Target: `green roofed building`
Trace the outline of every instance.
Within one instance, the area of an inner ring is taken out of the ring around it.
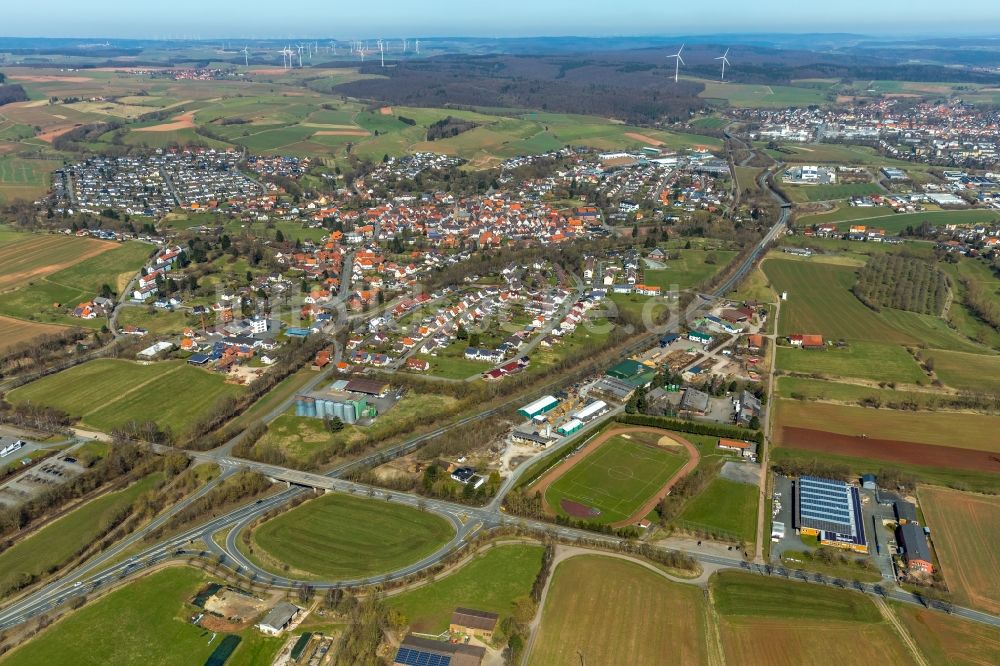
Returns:
[[[641,363],[632,359],[627,359],[610,368],[606,374],[611,377],[624,381],[627,381],[640,375],[649,370],[649,368]]]

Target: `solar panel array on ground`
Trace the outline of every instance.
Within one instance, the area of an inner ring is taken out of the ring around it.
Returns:
[[[801,477],[797,485],[799,526],[842,534],[855,535],[854,508],[851,495],[851,487],[844,482],[813,477]]]
[[[440,655],[405,647],[400,647],[394,662],[407,666],[449,666],[451,662],[451,656],[445,655]]]

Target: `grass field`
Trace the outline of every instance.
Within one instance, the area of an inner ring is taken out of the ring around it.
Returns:
[[[932,211],[898,214],[885,207],[855,207],[843,206],[831,212],[805,215],[798,218],[799,225],[816,225],[836,222],[840,231],[846,231],[852,223],[857,222],[884,229],[891,234],[896,234],[909,226],[918,227],[925,221],[932,225],[937,226],[951,223],[963,225],[989,222],[998,219],[997,211],[983,210]]]
[[[902,346],[882,343],[857,341],[849,343],[847,348],[804,349],[785,346],[777,347],[777,369],[790,372],[859,378],[877,381],[925,384],[930,381],[913,357]]]
[[[800,377],[781,376],[777,378],[777,397],[840,402],[855,404],[862,400],[877,399],[883,404],[909,401],[921,406],[936,406],[949,397],[935,390],[927,391],[909,391],[877,388],[860,384]]]
[[[561,515],[566,515],[559,503],[565,499],[595,508],[601,513],[592,519],[601,523],[611,523],[628,518],[664,485],[686,462],[687,456],[682,448],[671,449],[654,446],[658,436],[647,433],[633,433],[629,438],[619,435],[610,439],[555,481],[545,493],[545,499],[551,507]],[[648,443],[642,439],[652,436],[654,441]]]
[[[589,664],[628,664],[632,666],[661,666],[666,663],[683,664],[703,664],[707,662],[706,633],[703,594],[697,587],[674,583],[638,564],[609,557],[587,555],[574,557],[557,565],[543,609],[537,639],[527,662],[532,666],[579,666],[581,652]]]
[[[788,300],[782,303],[778,334],[783,335],[798,333],[820,334],[829,339],[841,339],[888,343],[919,344],[920,339],[891,325],[857,299],[851,290],[855,281],[855,272],[853,268],[818,262],[770,258],[763,263],[763,270],[776,292],[788,292]]]
[[[1000,423],[1000,416],[937,411],[911,412],[779,399],[776,406],[776,425],[811,429],[853,436],[865,434],[871,439],[887,439],[994,452],[1000,453],[1000,440],[995,436]]]
[[[921,350],[920,355],[923,360],[933,359],[934,373],[947,385],[957,389],[978,392],[1000,392],[1000,356],[934,350]]]
[[[143,493],[151,490],[162,477],[156,473],[145,478],[120,491],[106,494],[82,505],[61,518],[49,524],[0,554],[0,590],[4,590],[17,581],[41,576],[53,569],[61,566],[73,558],[76,553],[99,537],[108,521],[112,516],[128,506]]]
[[[28,281],[54,273],[85,259],[113,249],[115,245],[107,242],[59,235],[11,234],[0,243],[0,291],[25,285]]]
[[[115,359],[97,359],[30,383],[9,393],[8,400],[17,403],[32,402],[58,408],[79,419],[82,425],[106,432],[129,420],[154,420],[162,427],[169,427],[176,433],[183,433],[210,410],[220,396],[235,394],[243,389],[239,386],[226,384],[221,376],[193,367],[182,361],[168,361],[146,365]]]
[[[469,607],[496,613],[502,616],[509,614],[513,600],[529,594],[541,566],[543,547],[532,545],[500,545],[486,550],[455,572],[416,589],[389,597],[388,604],[405,615],[410,624],[411,631],[435,634],[447,630],[454,607]]]
[[[144,307],[122,307],[118,313],[117,322],[121,328],[129,325],[147,329],[152,335],[178,335],[188,326],[188,310],[169,311]]]
[[[749,544],[754,543],[757,523],[758,487],[718,477],[713,479],[705,490],[686,504],[678,519],[678,523],[682,528],[704,531]]]
[[[58,333],[66,329],[56,326],[36,323],[0,316],[0,352],[22,343],[27,342],[41,335]]]
[[[711,580],[711,592],[719,618],[722,642],[727,663],[758,665],[796,665],[808,663],[829,663],[832,650],[836,651],[836,663],[861,666],[874,662],[903,666],[912,662],[910,657],[872,602],[859,593],[734,572],[720,572]]]
[[[159,666],[187,666],[204,663],[221,639],[210,632],[190,623],[190,618],[198,610],[186,603],[207,579],[203,573],[190,568],[175,567],[153,573],[86,606],[43,632],[3,659],[2,664],[13,666],[48,664],[73,664],[77,666],[103,666],[107,664],[155,664]],[[227,662],[227,666],[268,663],[281,645],[283,639],[265,638],[256,629],[250,628],[241,633],[243,640]]]
[[[19,276],[17,288],[0,295],[0,314],[28,320],[99,328],[103,323],[102,319],[86,320],[70,317],[67,313],[79,303],[92,299],[105,283],[115,290],[119,288],[125,276],[131,276],[139,269],[153,248],[145,243],[129,242],[118,245],[101,241],[56,236],[48,237],[36,237],[42,239],[52,238],[59,251],[58,257],[65,257],[58,263],[54,263],[49,248],[42,248],[40,258],[33,259],[25,271],[41,271],[34,277]],[[64,243],[82,241],[92,244],[91,257],[80,253],[80,245],[73,247]],[[7,245],[4,250],[11,251]]]
[[[956,666],[992,666],[1000,662],[1000,629],[986,625],[903,604],[894,604],[893,609],[930,664]]]
[[[973,494],[924,485],[919,491],[919,499],[927,524],[932,530],[931,539],[946,581],[960,604],[974,607],[993,614],[1000,612],[1000,581],[996,574],[1000,569],[1000,552],[996,549],[995,539],[1000,527],[1000,497]]]
[[[788,186],[788,194],[795,201],[807,201],[811,202],[837,200],[842,200],[857,196],[864,196],[882,193],[881,187],[873,183],[856,183],[854,184],[836,184],[805,186]]]
[[[791,106],[806,106],[814,104],[822,105],[827,101],[824,92],[818,89],[787,86],[774,86],[759,84],[720,83],[713,81],[705,81],[705,90],[698,96],[713,100],[724,100],[733,107],[756,108],[785,108]]]
[[[680,251],[680,258],[676,260],[668,260],[666,270],[644,270],[643,283],[661,287],[665,292],[675,286],[681,290],[695,288],[726,266],[737,253],[733,250],[710,250],[691,249]],[[706,263],[706,259],[710,254],[714,256],[714,263]]]
[[[333,493],[308,502],[264,523],[252,533],[256,553],[260,551],[266,564],[280,562],[306,577],[333,580],[364,578],[386,572],[417,561],[444,546],[452,536],[452,529],[448,522],[435,515],[382,500],[370,500]]]

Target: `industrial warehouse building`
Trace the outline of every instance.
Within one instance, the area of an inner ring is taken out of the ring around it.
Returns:
[[[518,410],[519,414],[529,419],[535,418],[537,416],[552,410],[559,404],[559,400],[550,395],[541,398],[525,406]]]
[[[586,422],[603,414],[609,409],[607,403],[602,400],[597,400],[592,402],[572,415],[574,419]]]
[[[557,433],[564,435],[570,435],[580,430],[584,425],[584,423],[578,419],[575,418],[557,428]]]
[[[857,488],[842,481],[813,477],[803,476],[794,484],[795,502],[795,527],[802,534],[817,536],[822,544],[868,553],[868,549],[865,537],[861,509],[860,496]]]

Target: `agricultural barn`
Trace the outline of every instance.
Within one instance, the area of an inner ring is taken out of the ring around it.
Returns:
[[[795,496],[795,527],[803,534],[817,536],[822,544],[868,553],[868,549],[865,538],[859,493],[857,488],[842,481],[804,476],[797,481],[794,488]]]
[[[480,666],[486,653],[485,648],[466,644],[442,642],[418,637],[411,634],[406,637],[397,652],[393,662],[394,666]]]
[[[263,620],[257,624],[257,628],[263,633],[272,636],[277,636],[290,624],[294,621],[300,610],[297,606],[287,602],[281,602],[269,611]]]
[[[559,404],[559,400],[552,396],[545,396],[525,406],[518,410],[521,415],[530,419],[547,412],[553,409]]]
[[[924,531],[919,525],[913,522],[908,522],[899,526],[897,530],[899,543],[903,550],[908,569],[912,572],[932,573],[933,567],[932,560]]]
[[[384,397],[388,390],[389,385],[387,383],[375,380],[363,378],[356,378],[348,381],[345,387],[347,391],[379,397]]]
[[[457,634],[467,634],[476,636],[488,641],[491,640],[498,621],[498,614],[467,608],[456,608],[450,621],[449,632]]]

